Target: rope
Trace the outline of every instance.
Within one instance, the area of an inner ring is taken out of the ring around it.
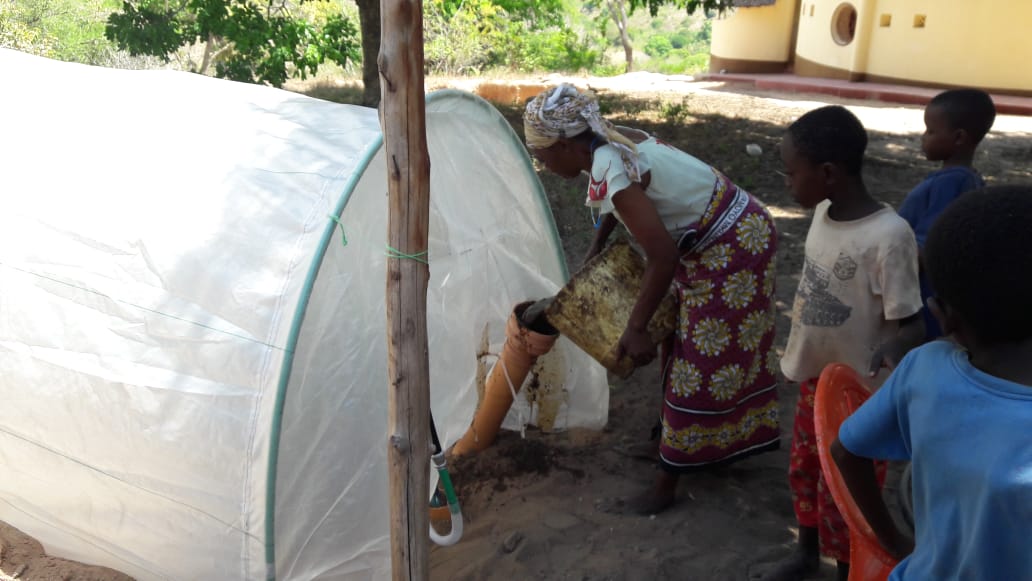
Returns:
[[[428,261],[424,258],[427,254],[427,251],[424,251],[412,254],[404,253],[388,245],[386,254],[389,258],[414,260],[423,264],[429,265]]]
[[[524,420],[522,408],[523,407],[517,399],[517,394],[512,381],[507,370],[504,360],[499,354],[495,356],[499,358],[496,364],[501,364],[503,373],[513,399],[513,404],[516,408],[517,415],[517,419],[520,425],[521,440],[526,438],[525,433],[528,422]]]

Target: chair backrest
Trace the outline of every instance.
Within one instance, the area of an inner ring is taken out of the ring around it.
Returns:
[[[885,551],[854,501],[830,453],[830,446],[835,440],[841,425],[872,393],[855,370],[844,364],[834,363],[828,365],[819,376],[815,399],[815,422],[818,453],[826,485],[850,530],[851,557],[850,580],[884,580],[898,562]]]

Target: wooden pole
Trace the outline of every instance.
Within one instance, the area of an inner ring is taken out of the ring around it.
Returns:
[[[395,581],[423,581],[428,579],[430,437],[429,432],[429,371],[426,320],[426,297],[429,274],[427,255],[429,216],[429,156],[426,142],[422,8],[422,0],[381,0],[381,50],[378,61],[381,80],[381,124],[383,129],[388,177],[388,253],[386,287],[386,314],[388,331],[389,435],[388,449],[392,576]]]

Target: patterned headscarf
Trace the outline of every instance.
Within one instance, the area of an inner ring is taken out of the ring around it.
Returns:
[[[527,146],[532,149],[543,149],[549,147],[561,138],[570,138],[589,130],[599,139],[615,147],[618,151],[629,179],[634,182],[640,181],[637,149],[634,143],[616,130],[610,122],[601,116],[598,103],[593,93],[589,91],[581,92],[571,84],[563,83],[536,96],[527,104],[524,116],[524,127]]]

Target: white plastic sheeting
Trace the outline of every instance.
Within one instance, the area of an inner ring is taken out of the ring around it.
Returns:
[[[0,518],[39,539],[51,554],[115,568],[141,579],[387,579],[390,573],[386,457],[386,362],[385,309],[386,173],[376,110],[320,101],[284,91],[167,71],[120,71],[60,63],[0,49],[0,68],[8,82],[0,95],[3,118],[0,161]],[[461,436],[475,409],[477,351],[484,332],[497,352],[512,304],[553,294],[566,276],[551,213],[523,148],[498,112],[472,95],[445,91],[428,99],[427,128],[432,167],[428,323],[433,414],[446,445]],[[609,399],[604,369],[563,340],[547,359],[557,428],[603,426]]]

